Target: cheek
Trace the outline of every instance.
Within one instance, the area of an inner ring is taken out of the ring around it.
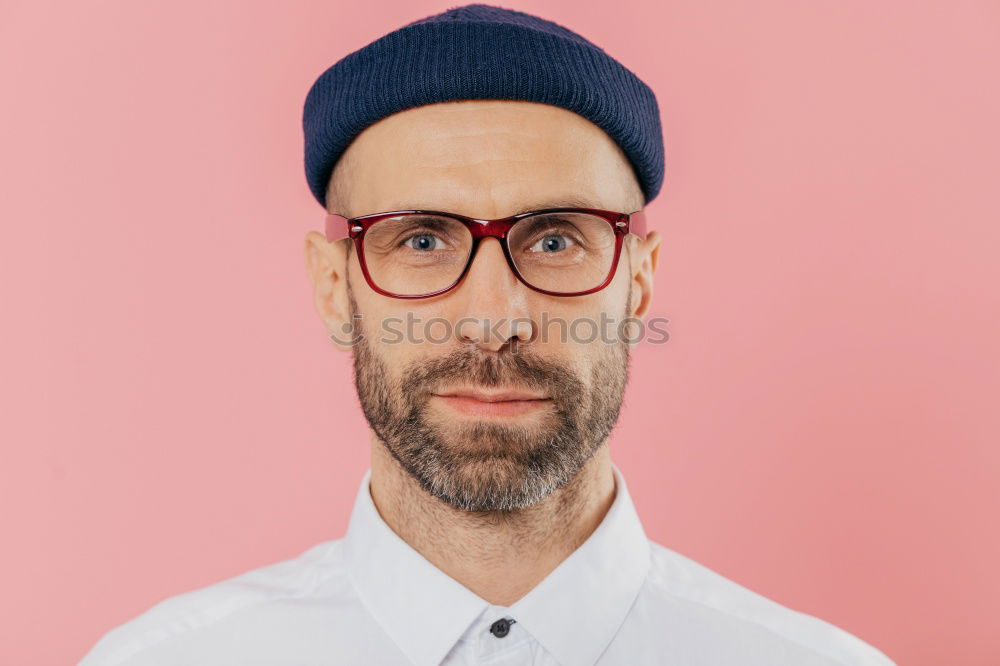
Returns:
[[[535,352],[551,357],[560,357],[578,373],[589,369],[595,361],[607,353],[608,343],[617,339],[617,331],[624,312],[624,286],[611,284],[606,289],[591,295],[549,301],[535,306],[532,316],[537,328],[537,337],[533,344]]]
[[[454,351],[458,345],[456,334],[455,318],[437,308],[409,307],[406,302],[381,296],[370,291],[364,295],[357,294],[359,311],[363,313],[363,331],[375,351],[391,369],[392,374],[397,374],[415,362],[447,354]]]

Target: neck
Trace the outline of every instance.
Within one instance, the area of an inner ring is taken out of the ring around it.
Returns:
[[[602,520],[613,501],[616,491],[607,442],[602,445],[578,474],[542,501],[518,511],[481,513],[462,511],[429,494],[396,461],[377,438],[372,436],[371,494],[378,511],[390,528],[432,564],[491,604],[509,606],[529,592],[590,536]]]

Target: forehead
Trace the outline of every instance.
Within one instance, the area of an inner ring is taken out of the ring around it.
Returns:
[[[551,205],[572,205],[614,209],[623,206],[636,183],[632,168],[620,147],[601,128],[581,116],[560,107],[532,102],[489,100],[474,100],[433,104],[402,111],[371,125],[358,135],[343,156],[344,180],[352,215],[408,208],[444,209],[472,216],[497,217]]]

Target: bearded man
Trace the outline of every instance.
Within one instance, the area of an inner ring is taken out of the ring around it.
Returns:
[[[599,48],[563,26],[520,12],[474,3],[414,22],[343,58],[320,76],[307,95],[303,119],[307,184],[326,212],[324,233],[308,232],[304,252],[317,312],[333,342],[352,356],[357,393],[371,432],[371,466],[360,483],[346,535],[318,545],[299,556],[163,602],[104,637],[84,665],[430,666],[467,664],[749,666],[891,665],[883,653],[831,624],[777,604],[647,538],[608,444],[627,384],[630,340],[619,334],[648,315],[661,237],[647,228],[644,210],[664,181],[663,144],[657,101],[648,86]],[[578,322],[613,322],[614,336],[583,336]]]

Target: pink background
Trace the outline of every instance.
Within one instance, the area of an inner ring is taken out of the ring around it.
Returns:
[[[905,665],[1000,664],[998,494],[1000,411],[1000,226],[998,222],[1000,9],[995,2],[588,2],[505,3],[563,23],[602,46],[651,85],[659,97],[666,135],[667,183],[648,215],[664,236],[654,315],[670,317],[670,344],[639,347],[625,409],[611,448],[652,538],[775,600],[842,626]],[[394,28],[452,6],[443,2],[48,2],[5,0],[0,10],[2,260],[0,266],[3,311],[0,507],[3,528],[0,664],[73,664],[103,633],[165,598],[286,558],[341,534],[369,453],[365,427],[350,381],[349,360],[330,344],[314,312],[302,257],[303,235],[323,221],[303,179],[300,113],[310,83],[332,62]]]

